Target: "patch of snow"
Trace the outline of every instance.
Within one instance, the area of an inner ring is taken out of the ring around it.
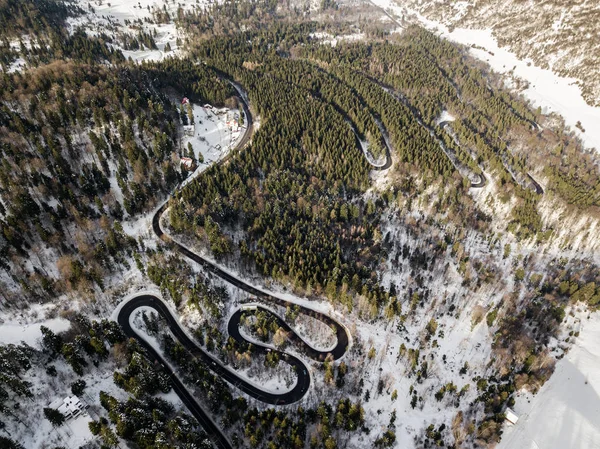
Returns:
[[[91,432],[89,428],[89,424],[92,420],[90,416],[86,413],[85,413],[72,420],[66,421],[64,425],[60,428],[59,432],[61,435],[61,440],[63,440],[66,446],[70,448],[80,447],[87,443],[91,442],[95,437]]]
[[[236,370],[236,374],[248,382],[264,391],[275,394],[283,394],[292,390],[297,383],[297,377],[289,365],[284,361],[280,361],[276,369],[267,369],[263,366],[258,370],[251,368],[243,370]]]
[[[0,344],[17,344],[24,342],[33,347],[41,347],[39,343],[41,339],[42,335],[40,328],[42,325],[57,333],[68,330],[70,326],[70,322],[62,318],[54,318],[34,323],[22,324],[14,322],[5,322],[0,325]]]
[[[351,42],[361,40],[363,40],[365,36],[364,33],[355,33],[344,35],[333,35],[329,33],[325,32],[316,32],[310,34],[310,37],[319,40],[324,44],[330,44],[333,48],[337,46],[338,42],[346,41]]]
[[[8,69],[7,73],[12,73],[20,71],[25,67],[26,67],[26,61],[21,57],[19,57],[12,63]]]
[[[450,114],[447,110],[443,110],[439,117],[436,120],[436,125],[438,125],[441,123],[446,122],[450,122],[455,121],[455,117]]]
[[[157,36],[155,38],[157,49],[129,50],[121,50],[124,56],[138,62],[143,61],[160,61],[166,58],[178,56],[180,54],[180,50],[176,43],[179,36],[175,24],[171,23],[170,24],[154,25],[153,28],[157,32]],[[168,43],[172,50],[165,52],[165,48]]]

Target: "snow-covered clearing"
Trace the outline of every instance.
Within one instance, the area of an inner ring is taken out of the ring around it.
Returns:
[[[239,139],[244,135],[245,127],[241,127],[234,123],[235,122],[234,115],[239,113],[238,111],[222,108],[205,107],[200,105],[193,104],[194,126],[194,136],[185,136],[182,141],[182,146],[184,150],[191,144],[196,160],[199,160],[199,155],[202,154],[203,163],[199,163],[197,169],[182,183],[182,187],[184,186],[214,163],[218,161],[229,154],[230,150],[234,148]]]
[[[416,12],[398,4],[393,0],[371,0],[371,2],[393,16],[410,21],[414,18],[422,25],[431,30],[437,31],[439,35],[452,41],[471,47],[470,54],[488,63],[496,71],[503,74],[509,83],[514,76],[528,81],[529,86],[523,93],[535,107],[541,107],[544,113],[556,112],[564,118],[566,125],[571,127],[587,147],[600,151],[600,127],[596,125],[600,122],[600,108],[588,105],[585,101],[575,79],[561,77],[549,70],[537,67],[529,60],[520,60],[514,53],[499,47],[490,30],[480,30],[456,28],[451,31],[441,23],[429,20]],[[575,127],[579,121],[585,132]]]
[[[42,336],[40,328],[42,325],[50,329],[55,332],[60,332],[68,330],[70,326],[70,322],[66,319],[55,316],[57,309],[51,304],[40,305],[36,304],[30,306],[27,310],[16,315],[10,316],[4,315],[4,319],[0,319],[0,344],[19,344],[23,341],[30,346],[40,348],[39,343]]]
[[[270,369],[266,372],[264,368],[251,367],[243,371],[237,371],[236,373],[242,378],[266,392],[277,394],[283,394],[293,389],[297,382],[296,374],[292,371],[290,366],[284,362],[280,362],[276,370]],[[275,370],[275,376],[272,375]]]
[[[152,17],[151,10],[161,10],[164,5],[168,6],[170,11],[173,9],[171,5],[157,0],[118,0],[104,1],[98,0],[91,2],[84,0],[78,1],[80,7],[88,11],[88,5],[94,9],[96,15],[100,17],[109,17],[115,20],[122,22],[126,20],[132,21],[137,19],[144,20]]]
[[[333,35],[329,33],[325,32],[316,32],[310,34],[311,37],[320,40],[322,43],[331,45],[333,47],[337,46],[337,43],[341,41],[346,41],[350,42],[364,39],[365,35],[364,33],[357,33],[342,35]]]
[[[67,330],[70,326],[69,321],[61,318],[55,318],[31,324],[21,324],[13,322],[6,322],[0,325],[0,344],[19,344],[20,342],[24,342],[33,347],[39,347],[38,342],[41,339],[42,335],[40,327],[44,326],[56,332],[61,332]]]
[[[396,448],[414,448],[414,437],[430,424],[438,425],[451,421],[454,415],[477,396],[476,388],[470,388],[461,393],[460,408],[452,406],[456,399],[448,392],[439,403],[433,398],[440,385],[452,382],[458,392],[470,384],[472,377],[483,374],[489,356],[491,339],[486,323],[481,323],[472,329],[470,315],[466,311],[459,321],[452,316],[438,317],[439,329],[445,332],[445,337],[439,340],[440,346],[427,352],[434,357],[427,357],[429,364],[429,377],[421,383],[410,373],[408,361],[399,355],[402,343],[408,348],[419,347],[418,337],[407,342],[409,336],[418,336],[426,323],[416,319],[408,327],[408,332],[400,331],[392,324],[384,328],[379,323],[374,325],[362,323],[356,332],[366,351],[360,356],[353,355],[349,363],[349,372],[359,372],[364,381],[364,391],[370,391],[370,400],[363,400],[367,425],[378,436],[386,430],[391,414],[395,410],[399,418],[396,424]],[[366,447],[373,437],[357,434],[352,437],[349,447]],[[411,405],[411,388],[417,390],[417,394],[421,399],[414,409]],[[458,373],[467,361],[469,365],[468,372],[462,375]],[[365,354],[371,348],[375,348],[375,355],[372,359]],[[397,400],[392,397],[393,391],[397,391]],[[379,394],[380,381],[383,388]]]
[[[455,117],[450,114],[447,110],[443,110],[442,112],[436,121],[436,125],[438,125],[444,122],[451,122],[455,120]]]
[[[157,49],[131,50],[122,50],[123,55],[136,61],[160,61],[165,58],[173,56],[174,58],[180,54],[180,49],[177,44],[177,40],[180,36],[175,24],[171,23],[169,24],[153,25],[152,29],[156,31],[155,41]],[[171,51],[165,48],[169,44]]]
[[[204,9],[211,2],[204,0],[169,2],[154,0],[97,0],[90,2],[86,0],[75,0],[86,13],[84,16],[69,19],[70,30],[74,31],[77,27],[83,26],[89,34],[99,34],[106,31],[110,36],[116,30],[134,35],[140,30],[153,34],[157,49],[123,50],[123,55],[136,61],[150,60],[158,61],[170,56],[178,56],[181,50],[177,44],[177,39],[183,37],[179,33],[173,20],[177,17],[177,12],[180,7],[185,11],[196,9]],[[165,12],[169,15],[169,23],[154,23],[154,17],[158,12],[161,16],[161,22],[166,20]],[[164,51],[167,44],[171,47],[171,51]]]
[[[54,433],[60,436],[60,441],[69,448],[77,448],[93,441],[96,437],[90,432],[89,425],[92,419],[88,413],[85,413],[77,417],[67,421],[59,429],[54,429]]]
[[[337,340],[334,331],[321,321],[306,315],[301,314],[296,317],[293,327],[294,329],[301,338],[313,347],[319,350],[325,351],[333,348],[337,345]]]
[[[8,73],[12,73],[20,71],[26,66],[26,61],[21,57],[19,57],[11,64],[8,70]]]
[[[557,363],[554,374],[535,397],[528,393],[522,393],[516,402],[514,409],[519,416],[519,421],[514,425],[507,425],[498,449],[563,449],[567,448],[596,449],[600,446],[600,385],[600,351],[598,345],[600,341],[600,314],[586,312],[577,314],[582,322],[580,333],[575,344],[563,359]]]

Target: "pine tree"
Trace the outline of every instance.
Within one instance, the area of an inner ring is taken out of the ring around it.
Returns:
[[[64,415],[62,413],[55,409],[51,408],[44,408],[43,411],[45,416],[51,423],[54,427],[58,427],[62,425],[65,421],[66,419]]]

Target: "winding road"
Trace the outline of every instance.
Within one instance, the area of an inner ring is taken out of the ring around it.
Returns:
[[[241,345],[252,344],[253,353],[264,355],[268,353],[277,354],[281,360],[289,364],[295,373],[297,381],[291,390],[280,393],[266,390],[243,377],[195,342],[193,338],[182,328],[177,317],[163,300],[153,294],[139,294],[121,303],[116,319],[127,336],[136,340],[154,360],[160,363],[170,378],[174,391],[210,437],[211,441],[220,449],[233,449],[233,445],[180,379],[163,356],[155,347],[132,327],[131,323],[135,311],[142,307],[152,308],[163,318],[173,335],[192,357],[198,359],[215,374],[251,397],[270,405],[288,405],[301,400],[310,388],[311,378],[308,367],[299,357],[247,338],[240,331],[241,318],[246,314],[261,310],[271,315],[286,333],[288,341],[297,347],[302,355],[318,362],[340,359],[347,352],[350,342],[349,331],[331,316],[308,307],[281,298],[249,284],[240,278],[174,240],[161,226],[161,218],[168,209],[170,198],[158,208],[152,219],[152,228],[156,236],[180,253],[206,270],[232,285],[242,290],[263,303],[288,308],[292,307],[299,313],[321,321],[333,330],[336,336],[336,344],[329,350],[319,350],[301,338],[283,318],[267,307],[254,302],[250,305],[243,305],[230,316],[227,327],[229,336]],[[247,96],[239,84],[231,82],[237,91],[244,110],[247,125],[244,134],[227,156],[216,163],[222,164],[247,146],[253,134],[253,118],[248,106]],[[358,147],[362,149],[365,157],[374,170],[385,170],[392,166],[391,150],[383,126],[377,121],[385,141],[385,162],[372,161],[367,149],[362,146],[354,124],[350,122]],[[484,174],[478,174],[479,182],[471,182],[471,187],[478,188],[484,187],[487,181]],[[389,93],[402,101],[407,101],[386,86],[379,84]],[[528,174],[529,178],[538,193],[543,193],[541,186]],[[457,163],[440,141],[443,150],[458,170]],[[416,119],[437,139],[433,130],[422,123],[415,113]]]
[[[206,351],[193,340],[182,327],[167,305],[159,297],[149,294],[142,294],[132,297],[121,304],[116,318],[128,337],[137,340],[153,359],[161,363],[171,379],[174,390],[188,409],[209,435],[214,444],[219,448],[232,449],[232,444],[180,380],[160,353],[131,327],[132,314],[140,307],[150,307],[165,319],[170,331],[192,356],[202,360],[213,372],[253,398],[272,405],[285,405],[299,401],[309,389],[311,379],[307,366],[297,357],[286,352],[246,339],[240,332],[240,322],[242,315],[260,309],[269,313],[287,333],[288,340],[296,346],[303,355],[317,361],[322,362],[329,358],[335,360],[341,358],[347,351],[350,341],[349,333],[345,327],[327,314],[315,310],[283,299],[249,284],[223,269],[213,262],[193,252],[170,237],[161,226],[161,217],[169,206],[169,199],[155,213],[152,220],[152,229],[158,237],[180,253],[200,265],[206,270],[263,302],[273,305],[285,307],[294,307],[299,313],[321,321],[331,328],[336,334],[336,345],[328,351],[322,351],[313,347],[301,338],[286,322],[267,307],[253,303],[251,307],[242,307],[232,314],[228,323],[228,334],[236,341],[243,344],[248,343],[252,344],[255,353],[277,352],[280,359],[291,365],[297,375],[297,382],[291,390],[283,393],[276,393],[264,390],[242,377]],[[247,102],[247,96],[238,84],[232,83],[238,92],[245,113],[247,125],[244,135],[228,155],[217,163],[223,163],[247,145],[250,141],[253,129],[253,120]],[[378,166],[371,164],[375,170],[387,169],[391,164],[390,151],[386,144],[386,163]]]
[[[470,179],[471,184],[470,188],[481,188],[485,186],[488,181],[483,173],[476,173],[466,167],[462,166],[452,152],[450,152],[438,136],[433,128],[427,125],[421,120],[419,111],[412,105],[410,103],[406,97],[392,87],[380,81],[369,75],[364,75],[372,82],[378,85],[388,94],[403,104],[413,115],[419,125],[425,129],[438,144],[443,152],[458,172],[463,176],[469,178],[469,177],[463,174],[463,171],[468,170],[480,180],[474,181]],[[443,126],[449,122],[441,122],[440,125],[443,130]]]

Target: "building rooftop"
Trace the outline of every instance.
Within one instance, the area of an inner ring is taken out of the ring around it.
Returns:
[[[80,414],[85,408],[84,404],[80,400],[77,396],[73,395],[74,396],[69,396],[63,399],[58,399],[52,402],[49,407],[57,410],[63,414],[68,419],[76,416]]]

